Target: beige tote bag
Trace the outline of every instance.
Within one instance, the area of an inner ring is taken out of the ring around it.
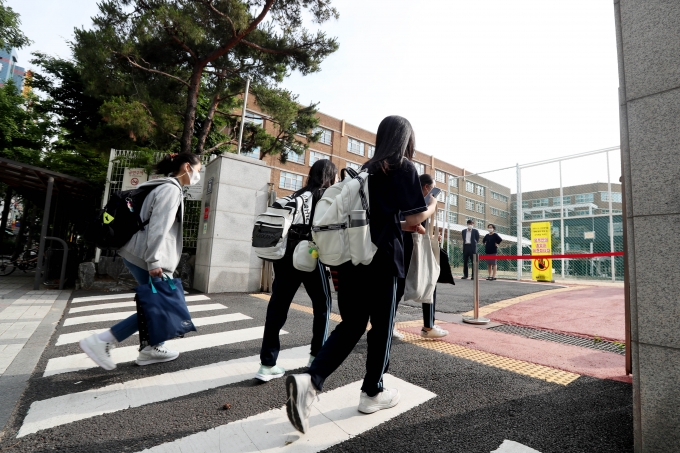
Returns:
[[[433,297],[437,281],[440,273],[438,233],[438,229],[435,214],[426,223],[426,234],[412,233],[414,247],[410,262],[409,270],[405,282],[405,287],[404,300],[420,303],[433,303]]]

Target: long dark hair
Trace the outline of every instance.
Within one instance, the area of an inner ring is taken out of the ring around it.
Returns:
[[[312,166],[309,172],[306,185],[295,193],[296,196],[308,191],[310,191],[317,197],[322,189],[325,189],[329,187],[334,183],[337,173],[337,168],[329,159],[322,159],[316,161]]]
[[[181,168],[184,163],[189,163],[193,167],[201,162],[200,158],[196,154],[185,152],[187,153],[171,154],[167,154],[156,166],[156,173],[166,175],[177,173]]]
[[[376,137],[376,147],[374,156],[368,161],[367,165],[370,171],[381,170],[385,173],[392,169],[400,168],[403,163],[404,159],[412,160],[415,154],[415,135],[412,126],[408,120],[400,116],[393,115],[383,119],[379,125]]]

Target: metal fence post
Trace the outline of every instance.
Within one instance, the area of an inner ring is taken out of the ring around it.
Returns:
[[[560,191],[560,249],[562,254],[565,254],[564,219],[564,195],[563,191],[562,170],[562,161],[559,161],[559,169]],[[561,273],[562,279],[565,279],[565,268],[566,260],[563,258],[561,261]]]
[[[43,266],[44,251],[49,221],[49,217],[53,192],[54,178],[50,176],[48,180],[45,205],[42,224],[42,229],[40,237],[39,250],[38,254],[36,272],[34,280],[33,290],[38,290],[40,286],[41,274]]]
[[[607,168],[608,194],[609,198],[608,206],[609,214],[609,225],[610,247],[610,252],[614,252],[614,239],[613,216],[613,197],[611,185],[610,169],[609,156],[609,151],[606,152]],[[615,257],[613,256],[609,259],[611,259],[611,278],[613,282],[616,281],[615,262]]]
[[[463,321],[466,323],[480,325],[486,324],[490,322],[490,319],[481,317],[479,315],[479,256],[476,252],[473,256],[473,298],[474,306],[473,311],[474,315],[473,318],[463,317]]]
[[[521,188],[521,170],[518,162],[516,166],[517,177],[517,195],[516,199],[517,231],[516,240],[517,238],[517,255],[522,255],[523,247],[522,249],[523,237],[522,227],[523,223],[522,197]],[[517,281],[521,280],[522,276],[522,269],[523,261],[518,259],[517,262]]]

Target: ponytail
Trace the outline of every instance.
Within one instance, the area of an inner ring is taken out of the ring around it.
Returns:
[[[164,175],[174,174],[178,172],[184,163],[189,163],[191,167],[198,164],[202,161],[196,154],[184,152],[186,153],[172,154],[167,154],[156,166],[156,173]]]

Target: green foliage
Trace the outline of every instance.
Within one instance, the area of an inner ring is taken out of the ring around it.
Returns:
[[[21,22],[19,18],[19,14],[14,12],[10,7],[4,5],[5,1],[4,0],[0,0],[0,49],[4,49],[8,51],[12,48],[21,48],[31,44],[31,42],[23,33],[20,29]]]

